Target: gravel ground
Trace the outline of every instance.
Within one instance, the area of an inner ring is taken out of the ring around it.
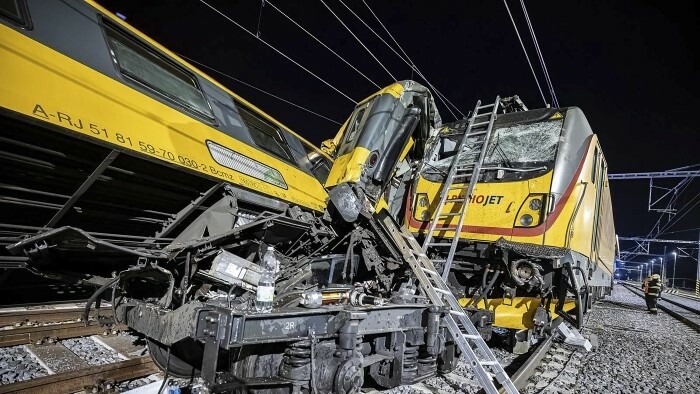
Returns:
[[[48,373],[26,349],[24,346],[16,346],[12,347],[0,348],[0,384],[7,384],[32,379],[37,377],[46,376]]]
[[[643,299],[619,285],[613,289],[613,295],[606,300],[595,305],[591,311],[587,327],[598,334],[599,348],[584,357],[576,382],[575,392],[580,393],[697,393],[700,389],[700,335],[661,311],[656,315],[648,315]]]
[[[88,337],[89,338],[81,338],[67,339],[60,342],[74,353],[86,361],[90,365],[103,365],[123,361],[123,359],[119,357],[117,353],[100,345]]]

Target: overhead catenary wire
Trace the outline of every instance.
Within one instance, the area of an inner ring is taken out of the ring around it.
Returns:
[[[519,31],[509,7],[508,8],[507,0],[503,0],[503,2],[507,11],[516,33],[518,39],[520,43],[535,81],[540,94],[542,98],[545,105],[548,105],[547,101],[543,92],[536,73],[530,59],[525,46],[521,37]]]
[[[376,87],[381,88],[380,86],[359,70],[355,67],[349,62],[335,51],[302,26],[289,16],[277,7],[269,0],[265,0],[269,5],[312,38],[337,57],[359,74]]]
[[[457,116],[449,108],[450,104],[462,117],[466,117],[458,108],[429,81],[394,37],[366,2],[362,0],[366,7],[377,21],[403,54],[405,58],[401,55],[372,28],[353,11],[341,0],[339,1],[376,36],[391,50],[411,68],[412,72],[415,71],[426,83],[440,100],[447,108],[450,113],[457,119]]]
[[[324,0],[319,0],[331,13],[345,28],[356,40],[370,55],[386,72],[390,76],[393,81],[397,80],[391,73],[384,65],[372,52],[352,31],[333,10],[326,4]]]
[[[549,91],[552,99],[552,103],[555,108],[559,107],[558,99],[557,99],[551,79],[544,60],[540,47],[537,39],[528,13],[525,4],[524,0],[520,0],[521,6],[533,41],[536,52],[538,56]]]
[[[349,96],[341,91],[337,88],[293,59],[276,48],[272,45],[241,25],[237,22],[219,10],[208,3],[204,0],[200,0],[200,2],[207,6],[220,15],[244,31],[250,35],[254,37],[276,52],[308,73],[329,87],[349,100],[354,104],[357,104],[357,102]]]
[[[677,220],[671,221],[662,227],[661,222],[663,216],[661,216],[652,227],[652,231],[651,229],[644,238],[655,238],[660,235],[662,235],[664,230],[667,229],[670,224],[674,224]],[[680,182],[678,186],[679,191],[671,198],[667,204],[665,209],[670,209],[678,198],[690,184],[693,178],[687,178]],[[639,255],[638,251],[642,248],[642,245],[638,243],[629,253],[633,255],[633,258]],[[691,199],[691,200],[678,210],[676,217],[697,197],[697,195]],[[658,227],[658,231],[653,231]],[[697,203],[690,208],[692,209]]]
[[[253,89],[270,96],[276,99],[298,108],[319,117],[329,121],[338,125],[343,125],[341,123],[323,115],[290,101],[276,95],[239,79],[221,71],[200,62],[188,57],[178,53],[178,57],[179,56],[189,61],[209,70],[243,85],[247,86]]]

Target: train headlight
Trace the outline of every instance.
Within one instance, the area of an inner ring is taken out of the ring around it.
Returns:
[[[533,217],[529,214],[524,214],[520,219],[520,224],[525,227],[532,225],[533,221]]]
[[[545,205],[545,199],[546,195],[541,193],[532,193],[523,201],[514,219],[513,227],[535,227],[541,225],[545,217],[544,213]]]
[[[424,221],[429,221],[432,216],[430,212],[430,200],[427,194],[423,193],[417,193],[416,198],[413,203],[413,215],[416,220]]]
[[[419,207],[427,207],[429,204],[427,196],[423,195],[419,197],[418,202]]]

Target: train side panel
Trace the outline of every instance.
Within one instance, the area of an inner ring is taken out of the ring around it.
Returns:
[[[68,133],[109,145],[118,150],[148,156],[164,164],[178,167],[227,182],[314,210],[324,210],[326,193],[318,180],[291,164],[233,137],[226,127],[241,126],[232,102],[214,104],[221,106],[228,103],[229,116],[222,111],[212,110],[213,120],[201,121],[156,99],[147,96],[140,90],[111,77],[42,44],[13,28],[0,24],[0,56],[3,60],[3,71],[0,82],[0,106],[33,119],[59,126]],[[88,50],[109,52],[105,43],[101,46]],[[102,34],[98,27],[94,26],[95,33]],[[213,101],[211,95],[205,95],[209,102]]]

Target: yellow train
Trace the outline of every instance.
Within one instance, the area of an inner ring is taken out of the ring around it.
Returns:
[[[351,217],[366,208],[338,203],[349,183],[337,179],[357,173],[359,155],[336,162],[275,120],[91,1],[0,1],[0,153],[4,165],[0,175],[0,228],[3,244],[0,267],[25,268],[48,278],[95,286],[87,305],[106,298],[113,307],[113,323],[123,323],[146,338],[154,362],[174,376],[197,377],[200,384],[213,392],[303,393],[317,392],[358,392],[362,386],[391,387],[414,383],[455,368],[459,356],[449,332],[443,327],[444,311],[429,304],[417,292],[414,276],[371,219]],[[357,139],[348,134],[343,143],[365,142],[362,131],[375,121],[389,126],[387,137],[370,145],[381,147],[381,157],[367,153],[373,170],[366,189],[373,201],[393,181],[396,165],[420,154],[437,115],[425,89],[411,82],[370,102],[385,105],[387,117],[353,121]],[[409,145],[391,136],[417,135]],[[264,273],[274,276],[274,287],[260,281]],[[96,324],[85,312],[84,321]]]
[[[455,293],[463,298],[461,302],[476,312],[486,310],[485,323],[515,333],[515,341],[526,349],[531,334],[542,335],[558,314],[578,327],[589,304],[610,291],[616,243],[606,162],[598,140],[581,110],[575,107],[516,111],[498,114],[489,142],[479,179],[469,200],[468,214],[462,228],[456,231],[459,215],[439,218],[434,236],[437,243],[459,237],[460,243],[448,279]],[[433,125],[433,130],[418,127],[408,133],[394,132],[382,122],[391,115],[386,109],[406,102],[420,109],[416,95],[424,102],[430,101],[430,93],[409,82],[401,82],[382,90],[360,103],[333,141],[325,142],[326,149],[346,165],[333,167],[326,186],[347,182],[375,199],[378,210],[386,208],[418,237],[423,237],[435,218],[443,184],[467,125],[467,120],[443,125],[423,107],[423,125]],[[391,180],[375,176],[374,166],[388,151],[385,146],[387,139],[400,148],[392,159],[394,164]],[[467,186],[457,183],[448,197],[444,212],[458,212]],[[448,252],[431,246],[426,252],[437,261],[443,260]],[[408,89],[414,89],[417,93],[409,95]]]
[[[167,244],[202,211],[221,198],[222,193],[236,195],[240,217],[248,217],[263,210],[282,211],[292,204],[311,212],[323,212],[327,195],[322,185],[332,162],[322,151],[268,115],[92,1],[45,2],[23,1],[3,3],[0,18],[0,150],[4,168],[0,175],[0,229],[4,247],[32,234],[49,229],[71,226],[122,245],[150,243]],[[3,246],[0,258],[8,266],[24,266],[24,258],[7,256]],[[219,231],[213,220],[208,228],[201,227],[201,235]],[[122,263],[107,258],[104,264],[118,267]]]
[[[159,366],[176,376],[194,376],[211,391],[273,393],[356,392],[366,385],[389,388],[417,382],[455,368],[460,354],[445,321],[450,314],[426,302],[405,254],[398,237],[391,218],[405,219],[403,225],[420,235],[441,180],[431,169],[449,155],[447,142],[460,125],[443,126],[429,90],[414,81],[399,81],[360,102],[334,139],[319,150],[269,116],[93,2],[20,0],[0,3],[0,155],[6,167],[0,173],[0,228],[3,244],[0,267],[26,268],[45,277],[95,285],[97,289],[87,304],[107,298],[113,306],[114,319],[147,337],[151,356]],[[529,323],[537,301],[559,300],[553,312],[580,322],[588,293],[602,293],[609,287],[612,225],[605,164],[596,140],[579,109],[539,110],[499,115],[496,133],[505,145],[508,132],[524,125],[558,124],[555,147],[537,171],[510,159],[503,174],[486,170],[473,199],[481,208],[461,231],[464,261],[455,266],[452,284],[458,294],[480,287],[480,279],[502,271],[485,309],[469,308],[473,320],[518,329],[542,331]],[[565,307],[570,292],[579,314]],[[544,154],[540,142],[527,145]],[[272,274],[274,286],[259,279]]]

